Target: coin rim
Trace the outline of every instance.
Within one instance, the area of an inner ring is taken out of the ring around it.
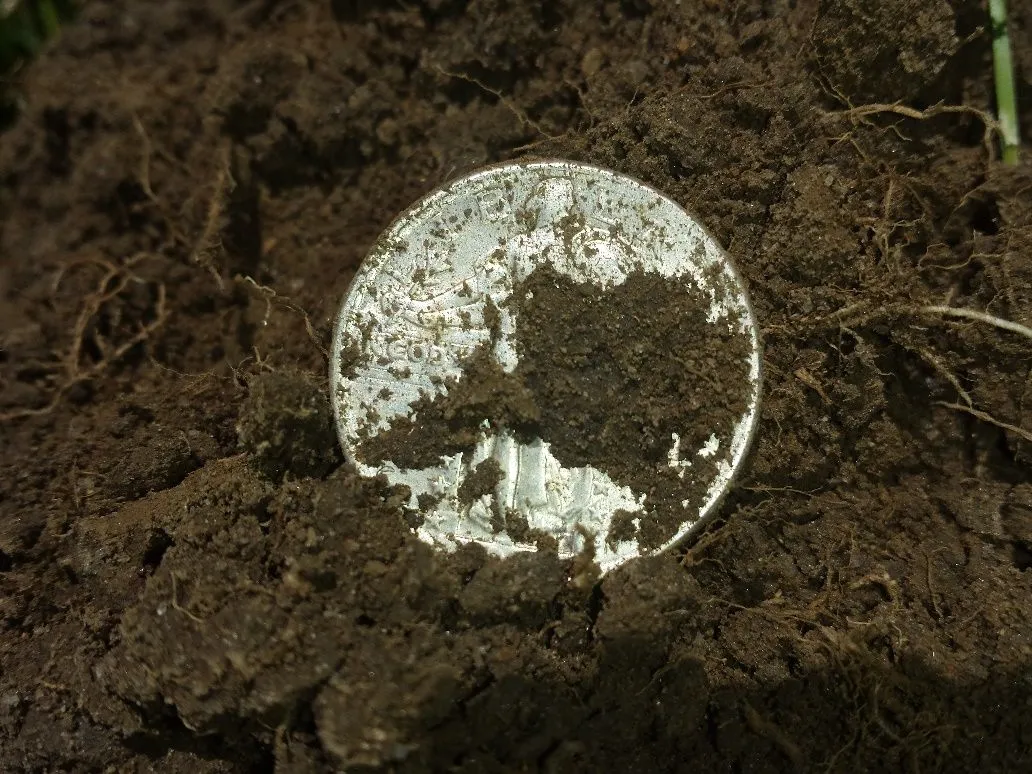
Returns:
[[[344,426],[337,390],[340,383],[340,354],[343,344],[342,338],[349,301],[363,277],[375,268],[369,265],[368,259],[398,224],[426,205],[429,200],[448,188],[515,167],[530,168],[575,167],[598,173],[613,180],[626,179],[674,205],[700,228],[705,238],[713,244],[738,285],[752,332],[753,348],[758,364],[755,386],[755,400],[750,403],[750,421],[741,452],[724,489],[694,521],[661,546],[651,551],[640,551],[638,557],[656,555],[682,544],[702,531],[715,517],[739,478],[751,454],[758,430],[765,374],[763,338],[745,279],[724,247],[692,211],[655,187],[633,176],[595,164],[559,158],[548,158],[529,161],[510,161],[484,165],[441,182],[393,218],[372,243],[351,280],[339,306],[334,326],[329,365],[330,399],[341,452],[350,464],[356,465],[345,441]]]

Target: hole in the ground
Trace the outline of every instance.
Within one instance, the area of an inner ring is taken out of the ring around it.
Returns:
[[[142,559],[142,566],[151,570],[156,570],[159,566],[166,552],[173,544],[171,537],[162,529],[158,528],[150,531],[147,544]]]
[[[982,234],[991,236],[997,234],[999,230],[999,224],[1000,214],[995,201],[977,201],[970,214],[970,222],[972,229]]]
[[[550,31],[559,29],[564,21],[564,15],[559,3],[543,3],[539,12],[540,23],[543,29]]]
[[[434,6],[424,3],[421,8],[424,18],[431,27],[445,20],[462,16],[466,11],[469,4],[469,0],[443,0]]]
[[[149,203],[149,198],[143,187],[136,179],[123,179],[115,187],[105,202],[105,209],[108,214],[113,217],[121,228],[133,230],[142,229],[148,222],[150,215],[145,205]]]
[[[250,182],[237,184],[230,194],[227,210],[228,220],[222,232],[223,244],[230,262],[230,268],[235,274],[254,275],[258,271],[262,256],[262,225],[260,191],[259,187]],[[251,181],[251,171],[234,170],[234,179]]]
[[[1020,541],[1012,543],[1012,562],[1017,569],[1024,571],[1032,567],[1032,545]]]
[[[144,710],[148,723],[145,730],[132,733],[124,739],[126,749],[155,761],[166,759],[174,751],[186,752],[202,761],[217,761],[232,760],[237,764],[234,770],[250,772],[274,772],[274,754],[270,746],[256,741],[254,728],[242,723],[221,728],[212,733],[200,734],[188,729],[173,709],[167,706],[150,705]]]
[[[47,154],[48,168],[52,174],[63,176],[70,172],[70,144],[71,130],[67,110],[63,109],[46,108],[43,112],[43,121],[45,133],[45,145]]]
[[[645,18],[651,13],[652,9],[651,3],[647,0],[621,0],[619,6],[622,14],[625,18],[632,19],[641,19]]]

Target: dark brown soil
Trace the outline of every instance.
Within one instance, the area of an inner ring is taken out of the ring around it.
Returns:
[[[497,486],[504,478],[504,472],[496,460],[492,458],[479,463],[459,487],[457,492],[459,502],[465,505],[469,505],[486,495],[493,494]]]
[[[984,7],[976,0],[714,0],[315,2],[97,2],[25,76],[26,114],[0,141],[0,754],[3,771],[602,771],[1025,771],[1032,765],[1032,341],[992,325],[927,311],[942,304],[1032,324],[1032,167],[998,165],[984,119],[993,94]],[[544,551],[500,563],[471,548],[441,557],[411,535],[406,494],[354,476],[327,447],[326,348],[330,321],[363,254],[392,217],[439,182],[485,163],[527,156],[579,158],[638,176],[697,212],[745,274],[766,339],[764,409],[749,472],[708,532],[682,552],[630,563],[597,581],[587,560],[563,563]],[[1032,2],[1010,2],[1021,94],[1032,84]]]

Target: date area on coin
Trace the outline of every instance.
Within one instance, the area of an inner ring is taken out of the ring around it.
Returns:
[[[552,550],[565,557],[588,552],[605,572],[630,559],[666,549],[701,528],[711,518],[745,460],[758,417],[761,381],[760,335],[742,280],[721,248],[687,210],[653,188],[616,172],[568,160],[490,166],[437,188],[396,219],[375,243],[349,288],[336,321],[330,369],[331,398],[343,451],[362,475],[384,475],[392,484],[408,486],[419,538],[446,551],[474,541],[498,557],[521,551]]]

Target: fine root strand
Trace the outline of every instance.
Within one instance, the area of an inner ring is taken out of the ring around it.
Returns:
[[[225,291],[225,283],[218,268],[215,257],[222,248],[221,240],[218,233],[220,229],[222,216],[225,210],[227,199],[235,184],[230,171],[230,147],[225,145],[220,154],[220,158],[212,188],[212,193],[205,212],[203,227],[193,247],[190,257],[191,263],[206,269],[213,277],[221,293]]]
[[[203,625],[204,621],[187,609],[179,604],[177,590],[177,579],[175,573],[170,573],[171,583],[171,604],[172,608],[191,619],[197,623]]]
[[[435,63],[432,67],[440,74],[446,77],[459,79],[474,85],[497,98],[502,105],[512,112],[521,123],[548,139],[556,139],[560,136],[551,134],[510,99],[498,90],[491,87],[470,74],[448,70]]]
[[[991,158],[995,155],[994,138],[1000,131],[1000,123],[992,116],[986,112],[970,106],[939,103],[923,110],[916,109],[899,102],[894,103],[872,103],[829,113],[829,116],[844,117],[856,122],[878,115],[893,115],[913,120],[924,121],[941,115],[964,114],[978,118],[984,125],[983,143]],[[897,128],[893,130],[902,137]]]
[[[997,419],[987,412],[968,406],[954,402],[936,401],[934,404],[947,408],[962,412],[993,425],[999,428],[1013,433],[1027,441],[1032,442],[1032,432],[1016,425],[1004,422]]]
[[[168,316],[166,287],[163,283],[157,282],[152,320],[139,325],[135,332],[123,340],[114,342],[105,340],[97,331],[89,336],[90,327],[107,304],[115,302],[132,283],[146,283],[144,279],[133,273],[132,268],[150,254],[139,253],[118,264],[99,257],[85,257],[68,262],[59,269],[52,283],[52,290],[55,294],[69,271],[80,266],[95,266],[105,270],[92,293],[84,300],[72,328],[71,342],[57,365],[62,379],[46,404],[40,408],[21,409],[0,413],[0,422],[47,414],[54,410],[68,392],[77,385],[94,379],[128,354],[134,347],[147,341],[166,323]],[[100,358],[86,366],[82,365],[83,352],[88,340],[97,350]]]
[[[994,326],[1000,329],[1012,332],[1032,340],[1032,329],[1027,326],[975,310],[946,306],[933,305],[921,307],[919,311],[924,314],[944,316],[970,320]]]
[[[152,185],[152,158],[156,155],[160,155],[167,163],[176,164],[176,160],[168,154],[156,149],[150,137],[138,115],[134,112],[131,117],[133,128],[140,142],[141,150],[141,157],[140,164],[137,174],[137,179],[142,190],[147,198],[157,209],[170,234],[175,241],[185,245],[188,241],[185,235],[175,222],[165,203],[155,192]]]
[[[817,328],[832,324],[842,327],[853,327],[871,320],[895,316],[933,316],[962,319],[985,324],[1013,333],[1032,340],[1032,328],[1025,325],[992,315],[981,311],[945,305],[926,305],[917,307],[900,304],[888,304],[876,307],[865,301],[860,301],[831,313],[822,318],[805,322],[802,329],[813,327]]]
[[[803,769],[805,762],[805,758],[799,746],[790,738],[786,732],[773,722],[765,718],[747,701],[743,701],[742,706],[743,713],[747,726],[752,733],[766,739],[788,759],[796,769]]]
[[[249,275],[237,275],[234,279],[235,281],[249,286],[261,294],[265,302],[265,312],[262,324],[267,324],[270,318],[272,310],[272,304],[274,300],[301,316],[304,322],[307,334],[325,359],[330,358],[327,344],[317,332],[307,311],[289,298],[281,295],[270,287],[259,283]]]

